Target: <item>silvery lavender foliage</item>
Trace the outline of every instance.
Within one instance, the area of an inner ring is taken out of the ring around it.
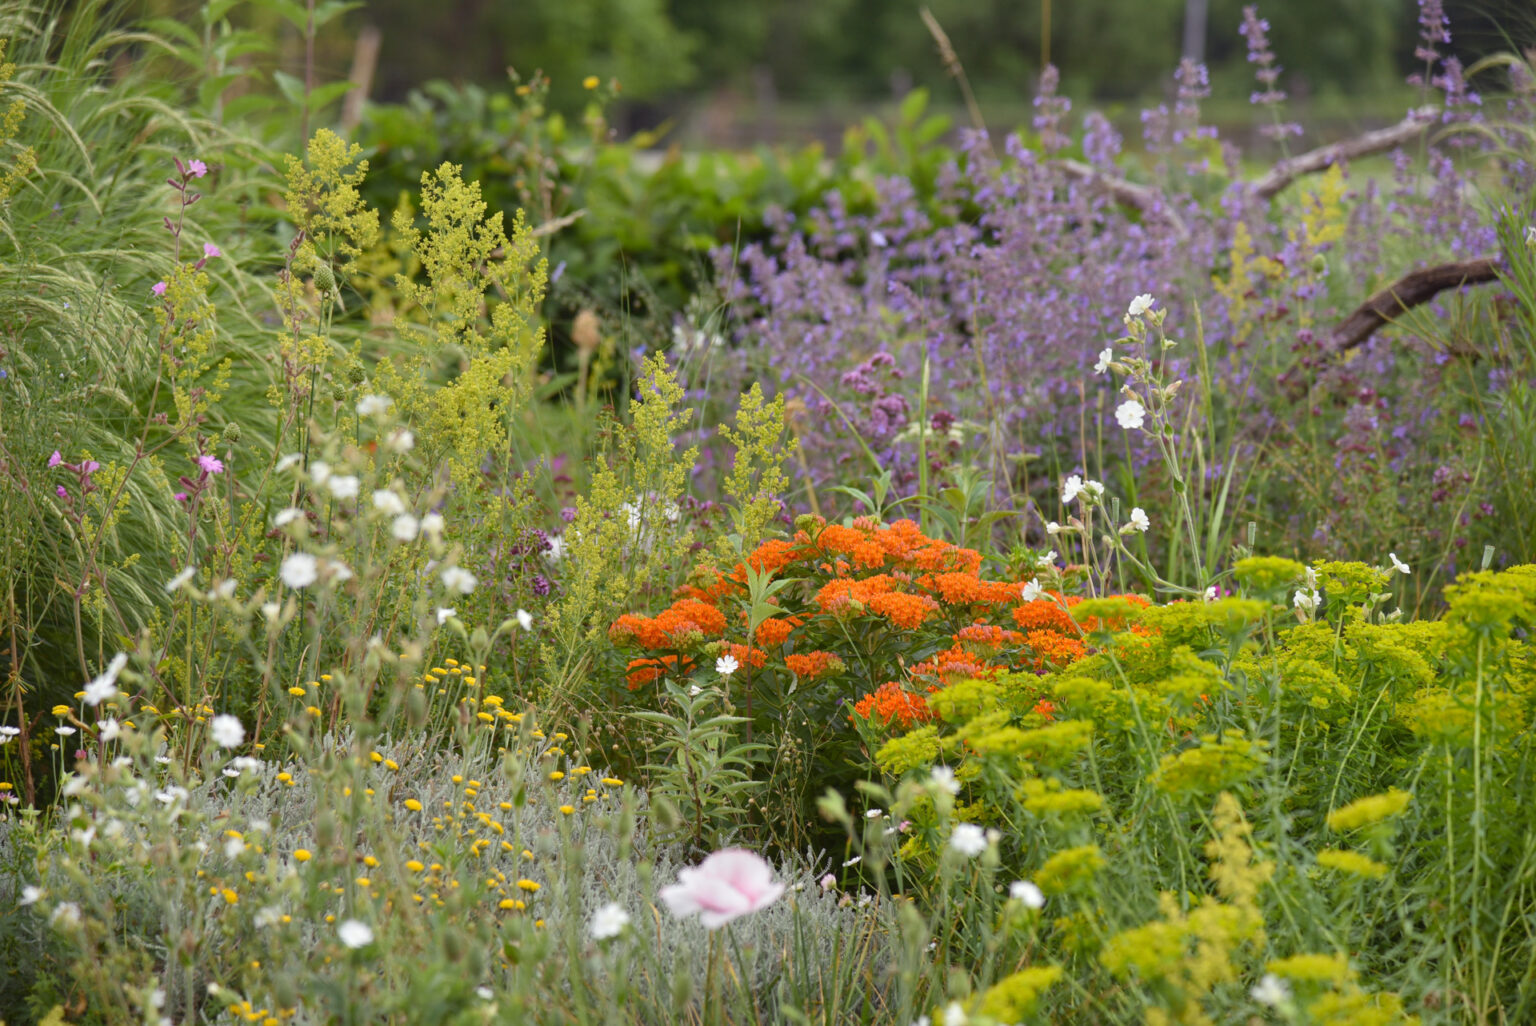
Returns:
[[[719,280],[727,282],[744,350],[769,380],[807,404],[803,441],[813,485],[829,484],[861,450],[853,431],[908,485],[916,478],[913,432],[891,431],[902,415],[915,416],[924,362],[929,366],[929,418],[942,411],[982,442],[965,455],[1000,479],[1018,471],[1020,454],[1047,455],[1046,474],[1086,468],[1101,434],[1108,457],[1127,452],[1133,469],[1149,470],[1147,449],[1113,423],[1116,382],[1090,372],[1095,353],[1118,334],[1129,297],[1150,291],[1170,307],[1170,324],[1188,340],[1198,305],[1209,357],[1214,410],[1229,448],[1210,462],[1237,461],[1260,445],[1297,444],[1296,420],[1315,418],[1343,461],[1342,490],[1359,489],[1350,458],[1370,436],[1374,473],[1429,474],[1423,439],[1446,425],[1420,382],[1442,357],[1384,331],[1343,363],[1324,354],[1329,328],[1381,285],[1407,271],[1402,253],[1427,264],[1497,252],[1494,222],[1469,185],[1470,168],[1438,132],[1427,142],[1427,166],[1403,152],[1392,185],[1354,184],[1345,170],[1343,194],[1327,198],[1320,178],[1305,179],[1272,205],[1238,178],[1238,151],[1200,121],[1199,102],[1209,93],[1204,69],[1188,61],[1179,69],[1177,103],[1143,112],[1142,129],[1158,199],[1139,208],[1122,205],[1094,182],[1067,173],[1052,156],[1066,137],[1066,107],[1051,72],[1043,76],[1033,124],[1041,145],[968,133],[927,202],[906,178],[883,179],[871,209],[850,211],[840,193],[800,220],[779,213],[769,242],[715,255]],[[1106,174],[1145,182],[1105,117],[1091,113],[1083,120],[1082,149],[1088,163]],[[1436,59],[1432,84],[1447,123],[1476,118],[1479,102],[1452,59]],[[1250,9],[1242,26],[1263,87],[1253,101],[1273,106],[1283,95],[1262,20]],[[1447,38],[1442,15],[1424,4],[1425,51]],[[1246,267],[1232,280],[1240,225],[1249,249]],[[1277,118],[1274,136],[1296,134]],[[1175,376],[1189,377],[1190,366],[1175,362]],[[890,377],[874,388],[877,367]],[[1155,472],[1139,482],[1156,489]]]

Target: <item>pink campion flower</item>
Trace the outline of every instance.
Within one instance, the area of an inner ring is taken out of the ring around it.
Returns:
[[[741,848],[729,848],[710,854],[699,866],[680,869],[677,883],[663,888],[657,893],[673,915],[682,918],[698,913],[702,924],[707,930],[714,930],[743,915],[763,909],[778,899],[785,890],[785,885],[774,880],[772,866],[759,855]]]
[[[100,469],[100,463],[94,460],[88,460],[81,466],[81,473],[87,477]]]
[[[60,450],[55,450],[50,457],[47,463],[48,468],[55,468],[62,463],[62,456]]]
[[[194,158],[188,161],[186,166],[188,174],[194,177],[200,178],[206,175],[207,171],[207,167],[205,163],[199,159]]]
[[[187,492],[181,491],[174,494],[175,501],[182,502],[188,502],[189,497]]]
[[[215,475],[223,472],[224,466],[221,460],[214,456],[205,454],[197,456],[197,462],[199,466],[205,473]]]
[[[67,489],[61,485],[56,487],[56,493],[59,498],[67,498],[68,494]]]
[[[164,296],[167,289],[167,283],[163,280],[156,283],[152,287],[153,294],[157,296]]]
[[[219,257],[223,255],[219,247],[210,242],[204,244],[203,248],[204,258],[210,258]]]

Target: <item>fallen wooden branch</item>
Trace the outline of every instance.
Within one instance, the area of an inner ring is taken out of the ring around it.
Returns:
[[[1323,171],[1337,163],[1394,149],[1420,136],[1434,123],[1439,113],[1438,108],[1427,106],[1413,111],[1398,125],[1369,132],[1357,137],[1317,148],[1277,163],[1270,170],[1249,185],[1254,194],[1263,199],[1270,199],[1302,175]]]
[[[1498,278],[1496,260],[1493,256],[1432,266],[1410,272],[1375,294],[1335,327],[1328,340],[1328,352],[1341,353],[1362,344],[1380,327],[1390,323],[1401,314],[1434,298],[1438,293],[1447,289],[1490,282]]]
[[[1160,191],[1152,186],[1137,184],[1105,173],[1083,162],[1070,159],[1058,159],[1050,163],[1070,177],[1104,190],[1119,203],[1139,209],[1147,215],[1162,218],[1173,228],[1180,239],[1189,238],[1187,226]]]

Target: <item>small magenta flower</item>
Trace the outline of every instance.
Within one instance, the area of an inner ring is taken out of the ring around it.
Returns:
[[[186,503],[189,499],[188,493],[184,491],[179,491],[174,494],[175,501]]]
[[[204,473],[212,475],[216,475],[222,473],[224,469],[224,465],[221,460],[214,456],[205,454],[197,456],[197,463]]]
[[[47,463],[48,468],[55,468],[62,463],[62,456],[60,450],[55,450],[50,457]]]
[[[200,178],[205,176],[207,172],[207,166],[202,160],[194,158],[187,162],[187,172],[190,176]]]
[[[59,498],[67,498],[68,494],[67,489],[61,485],[56,487],[56,493]]]
[[[157,296],[164,296],[167,289],[167,284],[164,280],[156,282],[152,289],[153,294]]]
[[[210,258],[221,257],[223,254],[219,247],[210,242],[204,244],[203,248],[204,258]]]

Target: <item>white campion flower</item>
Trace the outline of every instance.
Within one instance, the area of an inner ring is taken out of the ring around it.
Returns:
[[[209,733],[212,740],[222,748],[232,748],[241,744],[245,738],[245,730],[239,719],[235,716],[230,714],[220,714],[211,721]]]
[[[1115,412],[1116,420],[1124,430],[1137,430],[1143,427],[1146,412],[1144,406],[1135,399],[1128,399],[1117,407]]]
[[[1021,590],[1021,598],[1023,602],[1028,603],[1036,601],[1042,598],[1045,594],[1044,590],[1040,585],[1037,578],[1033,578],[1023,586]]]
[[[28,906],[36,903],[42,898],[44,893],[41,888],[33,885],[27,885],[22,888],[22,892],[18,904],[22,906]]]
[[[391,489],[377,489],[372,494],[372,501],[375,509],[387,515],[399,515],[406,511],[405,504],[399,495]]]
[[[1045,896],[1039,887],[1030,881],[1019,880],[1012,883],[1009,890],[1011,899],[1020,901],[1028,908],[1036,910],[1042,908],[1045,902]]]
[[[1536,247],[1536,225],[1527,225],[1524,231],[1524,241],[1527,246]]]
[[[118,653],[110,662],[103,672],[85,686],[83,700],[85,705],[96,706],[103,701],[114,698],[119,693],[115,682],[128,660],[126,653]]]
[[[280,458],[274,468],[276,473],[282,473],[302,463],[303,457],[301,453],[291,453]]]
[[[355,499],[360,492],[361,482],[359,478],[354,475],[337,475],[329,478],[326,484],[332,495],[339,500]]]
[[[164,588],[167,593],[174,593],[192,580],[197,571],[196,565],[189,565],[164,584]]]
[[[723,677],[729,677],[739,669],[739,663],[732,655],[727,654],[719,657],[716,662],[715,667],[717,673]]]
[[[388,435],[385,441],[385,446],[388,450],[397,454],[404,454],[409,452],[414,448],[415,440],[413,432],[405,428],[397,428]]]
[[[1082,493],[1094,499],[1100,499],[1104,495],[1105,489],[1104,485],[1100,482],[1094,479],[1086,479],[1081,486]]]
[[[437,621],[439,626],[443,625],[448,619],[457,615],[456,609],[451,607],[438,607],[436,610]]]
[[[949,767],[940,765],[933,768],[930,774],[929,783],[930,788],[944,791],[951,795],[957,795],[960,789],[960,785],[953,770]]]
[[[189,792],[184,788],[177,785],[171,785],[162,791],[156,792],[154,798],[163,804],[170,805],[178,801],[185,801],[189,796]]]
[[[953,829],[948,845],[967,858],[973,858],[980,855],[987,849],[988,843],[985,831],[979,825],[968,823],[959,823]]]
[[[318,577],[318,563],[314,555],[298,551],[286,557],[280,567],[280,577],[284,584],[291,588],[299,589],[314,584]]]
[[[288,507],[277,512],[273,517],[272,523],[275,528],[282,528],[304,516],[303,511],[295,507]]]
[[[1310,613],[1315,612],[1321,601],[1321,594],[1315,589],[1309,590],[1299,590],[1294,594],[1293,603],[1297,609]]]
[[[549,539],[549,547],[545,553],[546,560],[553,565],[561,561],[565,553],[565,542],[562,535],[551,535]]]
[[[1406,564],[1400,561],[1395,553],[1389,553],[1389,558],[1394,569],[1402,574],[1407,575],[1411,573],[1410,567]]]
[[[368,417],[375,417],[386,414],[393,402],[390,397],[378,395],[366,395],[361,398],[356,405],[356,411],[359,416]]]
[[[235,596],[237,588],[237,582],[231,578],[226,578],[217,582],[210,593],[216,598],[228,601],[233,600]]]
[[[367,924],[355,919],[348,919],[340,923],[337,929],[338,937],[345,946],[351,949],[359,949],[371,943],[374,938],[374,932]]]
[[[1266,973],[1250,991],[1250,995],[1256,1002],[1271,1007],[1276,1007],[1290,999],[1290,988],[1284,980],[1272,973]]]
[[[1204,601],[1211,602],[1215,600],[1218,596],[1218,590],[1217,586],[1213,585],[1205,589],[1203,596]]]
[[[595,911],[590,923],[590,934],[594,940],[606,940],[618,936],[630,923],[630,916],[621,905],[615,902],[609,902]]]
[[[957,1001],[951,1001],[946,1007],[943,1020],[943,1026],[965,1026],[969,1022],[969,1018],[962,1005]]]
[[[1102,375],[1108,371],[1113,360],[1114,354],[1112,347],[1107,347],[1099,353],[1098,359],[1093,368],[1095,373]]]
[[[1043,569],[1053,567],[1056,561],[1059,557],[1055,550],[1049,550],[1044,554],[1036,558],[1034,564],[1036,568]]]
[[[420,531],[421,525],[419,519],[408,513],[402,513],[394,519],[391,529],[392,536],[398,541],[405,543],[414,540]]]
[[[1127,310],[1127,317],[1134,318],[1141,317],[1151,308],[1155,301],[1154,297],[1149,294],[1139,294],[1130,303]]]
[[[434,512],[428,512],[420,519],[420,528],[422,534],[434,540],[440,539],[445,529],[445,521],[441,514]]]
[[[471,572],[461,567],[451,566],[444,569],[441,575],[442,582],[449,591],[467,595],[474,591],[478,583],[477,577]]]
[[[65,902],[57,906],[50,915],[50,924],[70,928],[78,927],[81,920],[81,914],[79,905],[72,902]]]
[[[489,987],[481,986],[476,988],[476,993],[482,1000],[489,1001],[493,999],[494,993]]]
[[[1133,507],[1130,516],[1130,524],[1136,531],[1145,532],[1150,529],[1150,522],[1148,517],[1144,510],[1140,507]]]
[[[1067,478],[1063,488],[1062,501],[1065,504],[1070,503],[1076,499],[1079,494],[1083,489],[1083,480],[1080,475],[1072,475]]]
[[[531,630],[533,625],[533,617],[529,612],[520,608],[516,612],[516,619],[520,628],[525,631]]]
[[[1061,526],[1058,522],[1052,521],[1048,521],[1045,528],[1048,535],[1053,536],[1057,536],[1061,530]]]
[[[314,484],[318,486],[325,484],[332,474],[332,469],[328,463],[316,460],[309,465],[309,473]]]

